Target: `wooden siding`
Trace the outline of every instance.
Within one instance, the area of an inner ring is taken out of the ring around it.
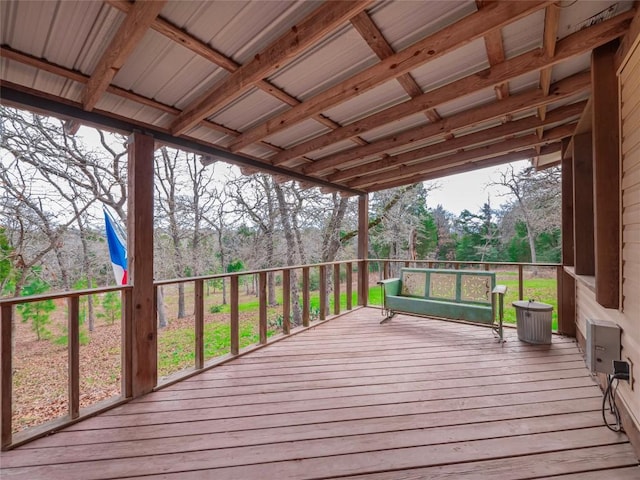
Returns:
[[[638,479],[640,467],[626,436],[607,431],[600,416],[601,392],[589,375],[573,339],[555,336],[551,346],[533,346],[518,341],[514,329],[508,329],[506,345],[497,343],[488,329],[435,320],[399,315],[383,326],[379,309],[363,308],[85,421],[50,436],[1,455],[3,478],[41,479],[168,478],[185,479],[312,479],[337,477],[379,479],[521,479],[565,475],[569,478]]]
[[[621,157],[622,243],[622,310],[619,323],[623,330],[622,339],[623,357],[629,357],[636,367],[635,373],[640,375],[640,196],[640,47],[636,46],[619,74],[620,95],[621,141]],[[624,400],[631,408],[631,413],[635,418],[635,424],[640,430],[640,385],[636,382],[635,389],[624,388],[621,392]]]

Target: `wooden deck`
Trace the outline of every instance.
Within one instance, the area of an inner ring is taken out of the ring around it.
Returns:
[[[552,347],[521,344],[511,329],[504,347],[495,342],[489,329],[400,315],[389,324],[379,325],[380,311],[361,309],[61,431],[2,455],[2,478],[49,479],[163,478],[180,479],[312,479],[341,477],[355,479],[527,479],[554,476],[564,479],[640,479],[640,467],[626,436],[611,432],[604,426],[600,412],[602,397],[572,339],[554,337]]]

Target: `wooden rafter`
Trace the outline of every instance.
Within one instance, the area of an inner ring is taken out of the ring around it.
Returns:
[[[406,166],[419,161],[423,161],[428,158],[453,152],[463,149],[465,150],[484,143],[494,143],[508,137],[529,132],[539,127],[543,128],[550,125],[577,120],[587,101],[556,108],[543,121],[534,115],[469,134],[446,140],[438,143],[392,156],[388,156],[380,160],[340,171],[327,177],[331,182],[338,183],[351,178],[367,174],[371,174],[400,166]]]
[[[218,83],[210,90],[186,107],[179,117],[171,124],[171,130],[174,135],[181,135],[194,126],[202,119],[210,115],[237,98],[261,80],[283,66],[296,56],[365,8],[370,4],[370,0],[352,0],[354,1],[328,2],[322,5],[298,24],[259,53],[252,60]]]
[[[544,96],[538,89],[533,89],[513,95],[501,101],[467,110],[438,122],[421,126],[383,138],[364,147],[348,150],[322,158],[303,168],[304,174],[314,174],[342,166],[347,165],[350,161],[392,150],[408,144],[431,139],[436,139],[455,130],[468,127],[534,108],[542,104],[546,104],[576,95],[587,90],[590,85],[590,77],[587,71],[562,80],[554,85],[552,98]]]
[[[505,82],[518,76],[543,69],[570,58],[580,55],[625,33],[627,23],[634,12],[626,12],[616,17],[575,33],[558,42],[555,56],[551,58],[541,55],[539,50],[530,51],[505,61],[480,74],[473,74],[428,92],[420,96],[357,121],[328,133],[309,140],[284,151],[273,158],[273,163],[279,165],[291,159],[330,145],[389,123],[455,99],[464,94],[470,94]],[[356,156],[370,152],[375,153],[375,147],[368,145],[358,149],[349,150]],[[312,164],[306,168],[314,168]]]
[[[293,108],[244,133],[231,144],[232,151],[237,151],[250,144],[291,126],[312,116],[386,82],[390,81],[455,49],[463,46],[495,29],[500,29],[505,25],[517,20],[550,3],[549,1],[521,1],[517,2],[498,2],[492,3],[482,10],[440,30],[420,41],[353,76],[345,81],[328,89]]]
[[[433,171],[412,177],[412,183],[426,181],[466,172],[472,171],[478,169],[496,166],[530,158],[536,155],[536,150],[532,148],[472,161],[465,163],[461,165],[453,166]],[[393,180],[383,183],[378,183],[364,190],[368,192],[372,192],[394,188],[406,185],[406,180]],[[548,154],[560,151],[560,143],[558,142],[542,147],[541,154]]]
[[[396,53],[370,17],[367,12],[364,11],[350,20],[354,27],[367,43],[378,57],[382,60],[391,56]],[[411,98],[416,98],[424,93],[410,73],[405,73],[396,79]],[[442,119],[435,109],[429,109],[424,112],[428,119],[433,122]]]
[[[501,30],[493,30],[483,37],[484,39],[487,56],[490,66],[492,66],[504,62],[506,58],[505,55],[502,34]],[[495,86],[496,97],[500,100],[509,96],[509,86],[507,81],[503,83]],[[486,0],[476,0],[476,4],[479,10],[483,8],[486,4]]]
[[[574,124],[557,127],[546,131],[542,139],[539,139],[535,133],[488,145],[467,150],[443,157],[433,159],[407,166],[398,166],[393,170],[393,179],[405,178],[463,164],[467,162],[507,153],[531,148],[537,145],[558,142],[572,134]],[[347,182],[348,187],[361,189],[382,182],[387,182],[389,178],[389,172],[382,172],[363,176]]]
[[[152,24],[151,28],[161,34],[186,48],[205,59],[232,73],[238,70],[241,65],[185,31],[165,19],[161,17],[157,17]],[[264,79],[256,82],[255,87],[267,94],[276,98],[290,106],[295,106],[301,103],[298,99],[294,97],[272,83]],[[132,8],[132,4],[127,0],[106,0],[107,4],[126,13]],[[313,115],[313,119],[326,126],[332,129],[337,129],[340,125],[321,114]],[[358,144],[363,145],[368,143],[358,137],[354,137],[353,141]],[[266,142],[262,145],[267,145],[272,146]]]
[[[147,0],[135,2],[111,42],[104,51],[85,88],[83,96],[83,105],[85,110],[91,111],[95,106],[129,56],[134,50],[166,3],[166,0]]]
[[[59,76],[85,85],[89,81],[89,77],[77,71],[68,69],[44,60],[21,53],[7,47],[0,46],[0,57],[7,58]],[[108,85],[106,92],[137,103],[143,105],[154,108],[166,113],[177,116],[181,111],[176,108],[113,85]],[[208,120],[202,120],[199,125],[232,137],[237,137],[240,133],[232,129]],[[275,146],[261,141],[259,145],[275,152],[282,152],[281,148]],[[70,121],[72,123],[79,126],[80,122]]]
[[[543,53],[551,59],[555,54],[560,14],[560,9],[555,3],[546,8],[545,17],[544,35],[543,40]],[[551,83],[552,71],[552,67],[546,67],[540,71],[540,89],[546,94],[548,94]],[[542,106],[538,108],[538,115],[544,120],[546,113],[546,106]],[[542,137],[542,131],[538,130],[539,137]]]

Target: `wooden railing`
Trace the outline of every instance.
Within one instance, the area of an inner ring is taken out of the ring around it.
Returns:
[[[367,259],[368,264],[378,263],[378,271],[382,274],[382,278],[389,278],[392,264],[401,267],[416,267],[457,269],[466,268],[480,268],[486,270],[512,270],[517,271],[518,279],[518,300],[524,300],[524,293],[525,281],[524,274],[525,268],[535,269],[540,268],[551,268],[555,269],[556,281],[559,289],[561,285],[562,265],[555,263],[530,263],[508,262],[455,261],[427,260],[378,259]],[[558,294],[557,298],[561,298]]]
[[[0,323],[0,353],[1,361],[0,394],[1,399],[0,430],[1,445],[4,450],[76,422],[83,418],[113,407],[131,395],[131,362],[131,337],[130,333],[131,319],[131,286],[123,286],[62,292],[53,294],[11,298],[0,301],[1,318]],[[15,306],[59,299],[67,299],[67,347],[68,351],[67,400],[67,415],[41,426],[27,429],[15,436],[13,432],[13,361],[14,345],[13,332],[15,317]],[[111,292],[121,292],[122,315],[121,319],[122,329],[121,361],[122,375],[121,396],[99,404],[82,412],[80,408],[80,298],[88,296],[108,293]]]
[[[61,292],[54,294],[12,298],[0,300],[1,321],[0,326],[0,355],[2,359],[0,390],[2,412],[0,429],[1,449],[6,450],[52,432],[127,401],[132,397],[132,369],[133,313],[132,286]],[[194,282],[194,299],[195,361],[191,367],[162,379],[158,389],[271,343],[303,330],[327,319],[329,315],[328,289],[329,271],[333,276],[333,314],[338,316],[342,312],[340,276],[344,272],[345,279],[346,310],[353,310],[353,273],[356,260],[287,267],[205,276],[155,281],[156,297],[158,287]],[[16,319],[15,307],[22,304],[58,299],[67,299],[68,391],[68,415],[16,433],[13,427],[13,362],[14,350],[12,329]],[[119,291],[122,297],[121,395],[90,408],[80,408],[80,347],[79,328],[80,297]],[[230,331],[229,353],[206,362],[204,338],[205,316],[205,287],[207,280],[225,280],[229,285]],[[258,316],[259,339],[256,345],[240,349],[240,277],[256,276],[258,280],[257,294],[259,299]],[[282,335],[268,340],[267,309],[267,278],[270,273],[281,275],[282,302]],[[293,270],[301,271],[302,325],[295,329],[291,324],[291,279]],[[319,303],[316,323],[312,321],[310,289],[312,269],[318,269]]]
[[[127,401],[132,397],[132,385],[133,311],[132,286],[103,288],[1,300],[0,353],[2,360],[0,390],[2,412],[0,432],[2,450],[9,449]],[[345,307],[347,311],[353,309],[353,296],[354,266],[358,269],[358,305],[366,305],[369,286],[368,276],[361,273],[375,271],[374,264],[379,264],[377,269],[384,279],[389,276],[393,266],[426,266],[430,268],[455,268],[510,269],[517,270],[519,298],[524,299],[524,268],[554,267],[560,275],[561,267],[555,264],[417,261],[379,259],[367,259],[315,264],[157,281],[154,288],[190,282],[194,283],[193,296],[195,352],[193,365],[161,380],[155,387],[160,388],[296,333],[325,320],[329,317],[329,275],[333,276],[333,316],[342,312],[341,297],[343,285],[346,298]],[[68,299],[68,411],[66,416],[14,434],[12,421],[13,399],[13,350],[12,327],[15,320],[15,305],[54,299]],[[91,408],[80,409],[79,305],[80,297],[120,290],[122,297],[121,395]],[[221,279],[229,283],[229,325],[230,337],[228,354],[205,361],[205,282]],[[240,279],[247,276],[257,276],[258,316],[258,343],[241,349],[240,341]],[[280,275],[282,294],[282,335],[268,339],[267,298],[267,278],[271,273]],[[300,272],[302,325],[295,328],[291,323],[291,280],[293,270]],[[317,268],[319,297],[317,320],[312,322],[310,286],[311,272]],[[341,284],[340,277],[344,273],[345,281]]]

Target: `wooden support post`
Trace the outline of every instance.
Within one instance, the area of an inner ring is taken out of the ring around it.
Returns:
[[[593,184],[592,139],[591,131],[573,136],[573,172],[574,186],[573,190],[574,222],[574,257],[575,273],[579,275],[595,275],[594,249]]]
[[[284,269],[283,272],[282,284],[283,290],[283,320],[282,324],[283,330],[283,334],[288,335],[290,334],[291,303],[291,269]]]
[[[73,296],[68,298],[68,333],[67,337],[68,345],[68,395],[69,417],[74,419],[79,417],[80,403],[80,381],[79,330],[79,314],[80,312],[78,296]]]
[[[346,310],[352,310],[353,307],[352,298],[353,266],[351,262],[347,262],[346,265]]]
[[[594,206],[594,233],[595,291],[596,301],[605,307],[617,309],[619,305],[620,287],[620,187],[619,112],[618,83],[616,74],[615,59],[618,44],[617,40],[595,49],[592,54],[592,66],[591,70],[593,109],[593,158]]]
[[[562,261],[563,265],[574,266],[574,226],[573,222],[574,218],[573,197],[573,161],[571,155],[567,155],[562,158],[562,239]],[[568,149],[567,145],[568,141],[563,141],[563,149]]]
[[[327,315],[327,270],[325,265],[319,265],[319,286],[320,290],[319,295],[319,304],[320,302],[319,311],[319,320],[325,320]]]
[[[562,269],[558,274],[558,281],[560,285],[558,297],[559,310],[558,315],[558,333],[572,337],[576,337],[576,309],[575,286],[575,281],[574,277]]]
[[[360,261],[358,267],[358,304],[364,306],[368,306],[368,290],[369,286],[368,271],[368,238],[369,216],[369,202],[368,195],[360,195],[358,202],[358,249],[357,254]]]
[[[1,360],[0,373],[0,399],[1,403],[0,426],[0,446],[2,451],[6,450],[12,444],[12,422],[13,378],[12,380],[13,368],[12,327],[13,323],[13,305],[3,305],[1,310],[0,323],[0,356]]]
[[[195,369],[202,369],[204,366],[204,280],[200,279],[195,280],[194,289],[195,338]]]
[[[267,338],[267,272],[260,272],[259,275],[258,287],[259,289],[259,344],[266,344]]]
[[[138,397],[153,390],[157,382],[157,325],[155,312],[154,277],[153,261],[154,257],[153,241],[154,173],[154,139],[150,136],[135,132],[131,135],[128,147],[128,240],[128,278],[132,288],[132,397]]]
[[[239,275],[232,275],[230,278],[230,293],[231,297],[230,312],[230,353],[233,355],[239,355]]]
[[[302,279],[303,301],[303,313],[303,326],[307,328],[310,324],[310,271],[309,267],[303,267],[302,271],[303,281]]]
[[[121,291],[121,303],[122,307],[121,312],[121,357],[122,379],[121,387],[123,397],[128,398],[132,397],[133,393],[133,388],[132,381],[133,377],[132,370],[132,356],[133,324],[133,318],[132,314],[133,308],[133,304],[132,289],[128,288]]]
[[[334,277],[333,281],[334,289],[334,314],[336,315],[340,314],[341,309],[340,304],[340,264],[335,262],[334,267]]]
[[[524,290],[523,269],[523,265],[519,264],[521,265],[518,265],[518,285],[519,297],[518,295],[519,300],[523,300],[524,296]]]

